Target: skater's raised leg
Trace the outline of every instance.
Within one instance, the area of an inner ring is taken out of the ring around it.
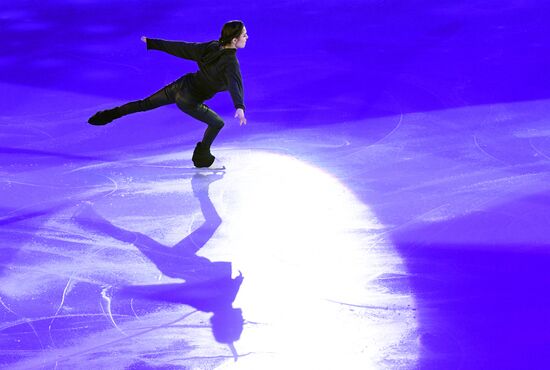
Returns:
[[[146,111],[154,109],[165,105],[175,103],[175,96],[176,82],[166,86],[150,96],[144,99],[130,102],[118,107],[98,112],[91,117],[88,122],[93,125],[104,125],[113,121],[114,120],[126,115],[133,113]]]

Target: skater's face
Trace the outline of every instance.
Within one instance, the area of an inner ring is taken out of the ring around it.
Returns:
[[[244,26],[240,36],[236,40],[235,47],[238,48],[244,48],[246,45],[246,41],[247,43],[248,36],[246,28]]]

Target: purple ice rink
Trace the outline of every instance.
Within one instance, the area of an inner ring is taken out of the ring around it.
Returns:
[[[548,369],[550,358],[550,116],[550,3],[526,0],[324,1],[21,1],[1,3],[0,106],[0,369]],[[243,77],[248,125],[240,127],[227,91],[207,102],[227,123],[212,146],[216,170],[196,170],[189,158],[205,127],[173,106],[128,116],[100,128],[85,122],[95,112],[145,97],[197,67],[195,63],[145,48],[140,36],[187,41],[217,40],[223,22],[242,18],[250,36],[246,47],[237,52]]]

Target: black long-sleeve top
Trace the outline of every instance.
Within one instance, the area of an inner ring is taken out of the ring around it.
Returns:
[[[189,84],[192,94],[203,100],[209,99],[219,92],[229,90],[235,108],[240,108],[245,109],[242,79],[238,60],[236,56],[236,49],[222,49],[218,41],[198,43],[171,41],[157,39],[147,38],[147,50],[151,49],[163,51],[172,55],[197,62],[199,67],[198,71],[189,75]]]

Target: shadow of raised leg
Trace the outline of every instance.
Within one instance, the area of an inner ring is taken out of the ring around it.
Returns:
[[[198,200],[205,220],[201,226],[172,247],[168,247],[141,233],[123,229],[111,223],[95,211],[91,203],[83,203],[74,215],[73,220],[82,226],[124,242],[133,244],[164,274],[173,278],[185,279],[183,283],[143,285],[130,285],[113,287],[104,291],[105,299],[124,298],[143,299],[189,305],[201,311],[214,313],[211,319],[212,329],[216,340],[223,343],[231,343],[239,339],[243,328],[242,311],[232,306],[243,279],[242,274],[233,279],[231,262],[213,262],[206,258],[195,254],[205,245],[219,227],[222,221],[208,195],[209,185],[223,178],[223,174],[212,174],[206,175],[196,174],[192,180],[193,193]]]

